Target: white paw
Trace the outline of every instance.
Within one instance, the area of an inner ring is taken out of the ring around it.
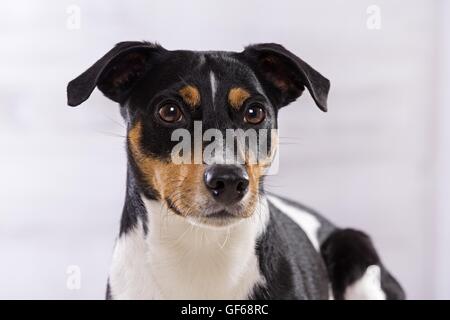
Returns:
[[[381,268],[377,265],[370,265],[366,270],[363,276],[350,286],[346,290],[344,296],[346,300],[385,300],[386,296],[384,292],[381,287]]]

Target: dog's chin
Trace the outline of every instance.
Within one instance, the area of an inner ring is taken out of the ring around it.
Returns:
[[[231,213],[225,210],[221,210],[204,216],[193,216],[187,217],[188,221],[192,224],[198,226],[216,228],[220,228],[229,227],[237,224],[245,218],[237,214]]]
[[[230,227],[238,224],[252,215],[248,214],[252,207],[250,201],[242,201],[227,207],[213,201],[207,201],[203,204],[205,208],[198,208],[191,214],[187,214],[180,209],[174,202],[168,199],[166,201],[169,208],[178,215],[184,217],[187,221],[193,225],[201,227],[219,228]]]

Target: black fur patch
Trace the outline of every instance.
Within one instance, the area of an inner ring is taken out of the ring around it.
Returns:
[[[131,169],[129,168],[127,176],[127,187],[125,201],[121,220],[119,237],[123,234],[136,227],[139,220],[141,221],[143,226],[144,232],[146,234],[148,229],[147,224],[148,215],[140,194],[139,190],[141,190],[134,177],[134,175],[130,174]]]
[[[257,254],[259,261],[260,271],[266,280],[266,284],[255,288],[251,298],[254,299],[328,299],[328,284],[326,268],[320,256],[315,250],[304,231],[295,223],[275,207],[270,204],[270,220],[268,224],[267,229],[258,241],[257,250]]]

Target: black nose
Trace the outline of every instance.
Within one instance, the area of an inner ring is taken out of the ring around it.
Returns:
[[[221,203],[227,205],[233,204],[241,200],[247,191],[249,182],[247,173],[245,169],[239,166],[233,165],[212,165],[206,169],[204,176],[204,181],[206,186],[216,200]]]

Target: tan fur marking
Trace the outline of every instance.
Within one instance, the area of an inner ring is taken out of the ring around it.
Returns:
[[[142,132],[142,123],[138,121],[128,134],[128,141],[133,158],[142,173],[146,183],[153,187],[159,194],[163,200],[169,199],[182,215],[194,215],[201,212],[200,204],[193,200],[196,194],[207,193],[206,189],[203,185],[203,178],[204,166],[200,164],[175,164],[169,161],[164,161],[143,153],[141,146]]]
[[[191,85],[187,85],[179,90],[179,93],[183,99],[186,104],[193,108],[198,107],[200,104],[201,98],[199,90],[195,87]]]
[[[250,96],[250,93],[244,89],[239,87],[235,87],[237,88],[232,88],[229,92],[228,97],[228,101],[231,106],[236,110],[240,110],[239,109],[243,104]]]

